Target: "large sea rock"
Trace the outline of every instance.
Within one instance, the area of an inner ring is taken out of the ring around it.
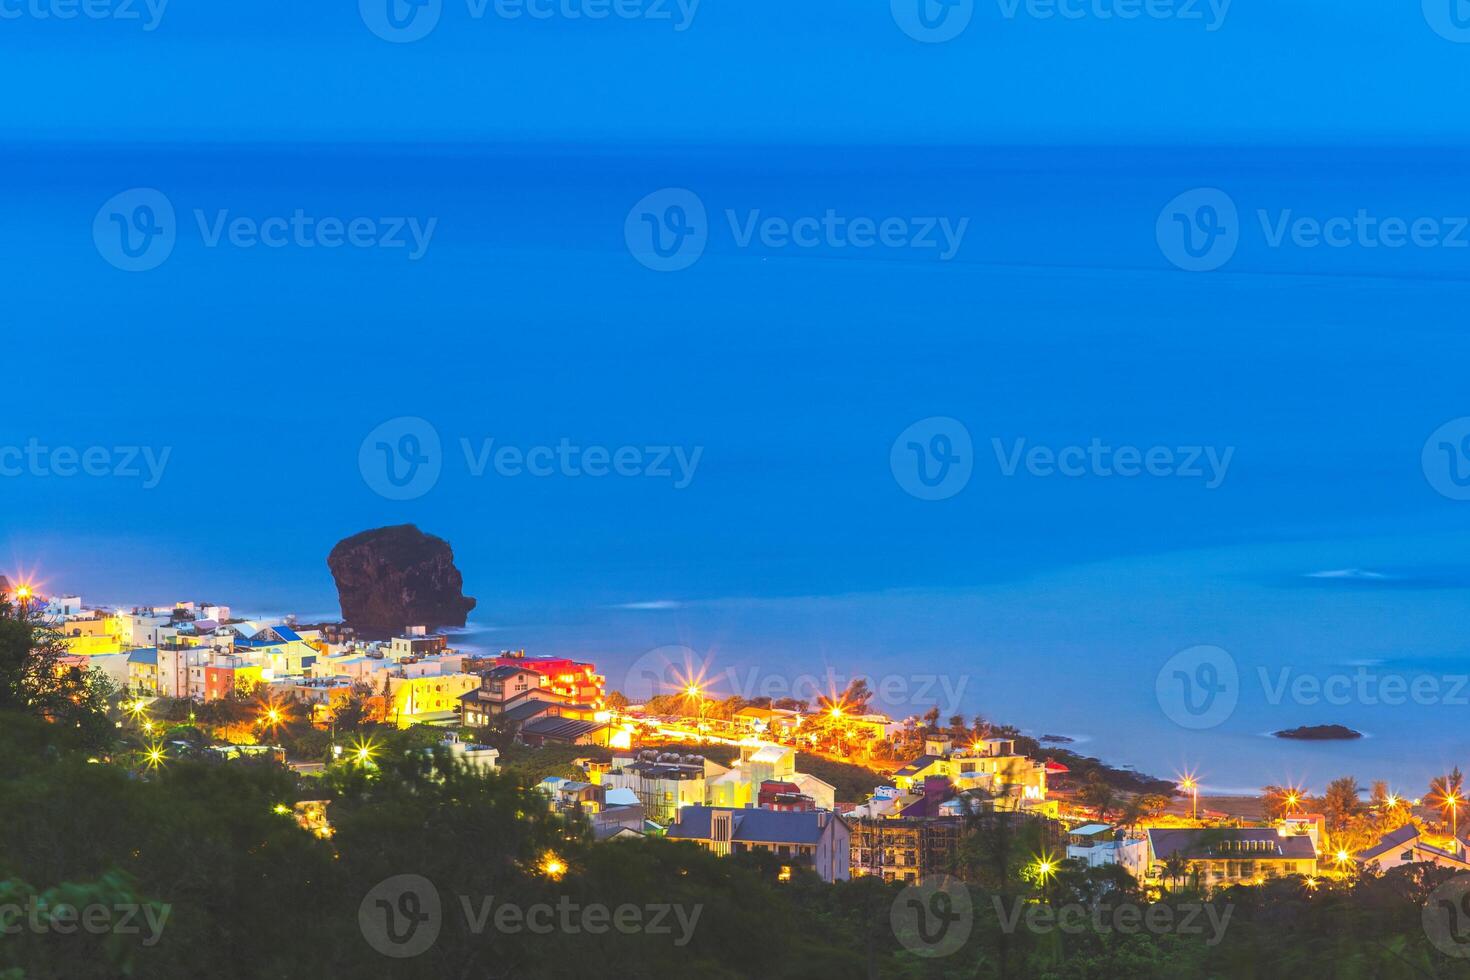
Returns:
[[[451,546],[443,539],[423,533],[415,525],[399,525],[362,532],[336,544],[327,561],[337,584],[343,620],[362,633],[397,634],[413,624],[431,628],[464,626],[469,612],[476,607],[476,600],[463,594],[463,576],[456,566]]]

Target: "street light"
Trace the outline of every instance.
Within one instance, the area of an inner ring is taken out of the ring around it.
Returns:
[[[1192,794],[1192,808],[1191,819],[1198,820],[1198,784],[1196,779],[1190,775],[1185,775],[1180,782],[1180,788]]]
[[[696,733],[702,732],[703,714],[705,701],[702,690],[697,683],[691,682],[686,688],[684,692],[687,698],[694,699],[696,706]]]
[[[553,880],[559,880],[566,874],[567,866],[565,862],[553,852],[547,851],[540,863],[540,869],[545,876]]]
[[[1041,887],[1043,901],[1046,901],[1048,880],[1055,875],[1056,863],[1047,855],[1039,855],[1036,860],[1035,868],[1037,879]]]

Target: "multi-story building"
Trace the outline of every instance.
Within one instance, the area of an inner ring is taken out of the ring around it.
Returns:
[[[714,806],[743,808],[757,806],[761,784],[770,781],[789,782],[797,787],[796,792],[810,796],[817,808],[831,810],[835,804],[835,788],[819,778],[796,771],[796,751],[793,747],[772,743],[755,743],[740,745],[740,757],[727,772],[710,781],[707,802]]]
[[[401,728],[408,728],[415,724],[436,724],[457,723],[460,718],[460,700],[463,695],[479,687],[481,678],[469,674],[450,673],[423,676],[407,677],[389,675],[387,679],[387,720]]]
[[[1047,799],[1047,770],[1045,764],[1016,753],[1013,739],[982,739],[965,746],[953,746],[948,738],[926,739],[925,754],[902,768],[894,775],[894,783],[899,789],[910,790],[922,785],[926,778],[941,776],[948,778],[960,789],[980,789],[995,797],[1013,798],[1017,805],[1024,803],[1037,804]]]
[[[803,794],[796,783],[772,780],[760,783],[757,801],[758,808],[782,811],[807,811],[817,809],[816,803],[810,795]]]
[[[157,648],[138,648],[130,651],[128,655],[128,680],[127,685],[131,690],[155,694],[159,693],[158,656],[159,652]]]
[[[963,829],[962,818],[949,816],[936,817],[880,817],[873,819],[851,819],[851,872],[852,876],[877,875],[888,881],[912,882],[931,874],[949,873],[954,870]]]
[[[412,626],[407,628],[405,635],[392,638],[389,643],[388,656],[396,661],[414,658],[433,657],[446,651],[448,640],[446,636],[428,633],[424,626]]]
[[[677,821],[667,830],[669,839],[693,841],[719,855],[728,855],[763,851],[773,855],[789,868],[806,867],[828,882],[850,879],[850,829],[845,821],[835,813],[823,810],[785,812],[758,808],[736,809],[691,805],[679,811]]]
[[[202,700],[205,694],[205,669],[211,662],[213,651],[207,648],[180,646],[164,646],[158,648],[157,665],[158,691],[161,696],[171,698],[191,698]]]
[[[1427,841],[1414,823],[1407,823],[1386,834],[1375,844],[1353,855],[1353,859],[1361,866],[1373,868],[1380,872],[1410,864],[1423,863],[1464,871],[1470,868],[1470,859],[1465,842],[1460,840],[1441,840],[1441,847]]]
[[[253,695],[256,686],[270,679],[265,671],[259,664],[251,663],[240,657],[216,654],[213,662],[204,666],[204,687],[203,700],[207,702],[225,699],[232,696],[247,697]]]
[[[350,700],[355,692],[354,684],[350,679],[337,677],[313,678],[288,677],[278,679],[270,684],[272,697],[295,700],[306,706],[310,719],[313,723],[324,724],[330,721],[336,711]],[[374,717],[381,717],[382,701],[378,698],[373,713]]]
[[[1311,875],[1317,870],[1317,853],[1308,834],[1290,834],[1276,828],[1240,828],[1166,829],[1153,828],[1147,831],[1146,863],[1143,872],[1144,884],[1165,888],[1195,881],[1207,889],[1237,884],[1257,884],[1267,880],[1296,874]],[[1180,863],[1172,870],[1169,863],[1177,858]],[[1182,871],[1182,877],[1172,874],[1173,870]]]
[[[461,698],[462,724],[468,727],[478,727],[490,724],[492,719],[503,714],[511,706],[533,696],[549,695],[545,700],[563,700],[548,688],[544,687],[545,676],[534,670],[516,666],[493,667],[481,674],[479,687],[465,693]]]
[[[58,624],[56,628],[61,637],[68,653],[83,656],[93,656],[123,652],[123,626],[120,617],[100,614],[96,614],[83,618],[72,617]]]
[[[490,660],[466,660],[464,670],[471,672],[502,666],[512,666],[532,669],[545,676],[544,686],[571,699],[575,703],[592,705],[601,709],[604,703],[605,677],[596,673],[595,665],[563,658],[543,657],[528,657],[523,650],[504,653]]]
[[[647,818],[665,825],[671,822],[682,808],[706,804],[709,782],[727,772],[726,768],[703,757],[645,751],[634,757],[615,757],[609,770],[601,775],[601,784],[608,789],[631,789],[642,804]]]
[[[158,647],[162,641],[169,633],[165,632],[173,623],[172,617],[166,615],[158,616],[136,611],[132,613],[119,615],[119,632],[124,645],[130,647]]]

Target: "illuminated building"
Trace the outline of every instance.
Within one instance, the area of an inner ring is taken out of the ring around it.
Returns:
[[[509,666],[533,669],[546,678],[544,686],[580,704],[588,704],[603,707],[605,678],[595,672],[595,665],[563,658],[545,657],[528,657],[523,650],[504,653],[484,665],[490,667]],[[465,670],[477,670],[481,666],[467,661]]]
[[[457,734],[451,734],[441,741],[441,745],[448,750],[453,760],[467,765],[481,772],[492,772],[498,768],[499,751],[490,746],[464,742]]]
[[[522,741],[531,746],[539,747],[549,744],[609,746],[616,730],[603,722],[563,716],[557,713],[549,713],[519,726],[518,734]],[[553,706],[552,712],[560,711],[559,707]]]
[[[826,882],[849,880],[851,874],[851,829],[841,817],[829,811],[786,812],[762,809],[729,809],[695,805],[679,810],[677,822],[668,828],[668,839],[693,841],[721,856],[763,851],[779,857],[784,865],[810,868]]]
[[[1014,797],[1016,806],[1041,804],[1047,797],[1047,766],[1016,753],[1012,739],[984,739],[965,746],[954,747],[947,738],[926,739],[925,754],[898,770],[894,776],[894,786],[911,792],[928,778],[941,776],[951,780],[961,789],[981,789],[994,797]]]
[[[608,789],[631,789],[644,808],[647,818],[664,825],[673,821],[680,808],[704,804],[708,801],[709,783],[730,770],[701,756],[644,751],[636,757],[620,756],[613,759],[612,767],[602,775],[602,785]]]
[[[478,687],[465,693],[460,700],[462,723],[468,727],[480,727],[490,724],[492,719],[505,713],[509,708],[530,698],[541,698],[548,702],[562,701],[571,702],[571,697],[560,695],[544,685],[545,679],[539,672],[519,666],[498,666],[480,673],[480,683]]]
[[[402,677],[388,676],[387,720],[401,728],[408,728],[416,724],[442,724],[458,722],[460,717],[460,698],[480,686],[480,678],[469,674],[451,673],[416,677]]]
[[[729,770],[710,781],[707,802],[713,806],[742,808],[757,806],[761,784],[770,781],[790,782],[796,786],[798,793],[811,797],[817,808],[831,810],[835,804],[835,787],[813,776],[796,771],[796,751],[793,747],[771,743],[741,744],[739,758]]]
[[[127,686],[133,691],[144,691],[155,694],[159,692],[158,669],[158,648],[139,648],[128,652],[128,677]]]
[[[857,819],[849,815],[851,830],[850,864],[852,877],[876,875],[887,881],[911,882],[932,874],[953,872],[963,829],[963,821],[955,817],[920,818],[888,817]]]
[[[1143,879],[1146,884],[1163,887],[1189,883],[1197,878],[1202,887],[1209,889],[1236,884],[1247,884],[1295,874],[1310,875],[1317,871],[1317,854],[1307,834],[1287,834],[1271,828],[1154,829],[1147,830],[1146,864]],[[1177,881],[1169,879],[1166,864],[1175,855],[1183,860],[1186,870],[1185,877]]]
[[[1430,844],[1413,823],[1408,823],[1386,834],[1375,844],[1353,855],[1353,861],[1364,867],[1370,866],[1381,872],[1406,865],[1424,863],[1461,871],[1470,870],[1470,861],[1463,841],[1448,841],[1448,849]]]
[[[255,686],[268,679],[260,665],[247,663],[242,658],[222,657],[215,663],[204,667],[204,687],[203,700],[207,702],[224,699],[233,693],[248,696],[254,692]]]

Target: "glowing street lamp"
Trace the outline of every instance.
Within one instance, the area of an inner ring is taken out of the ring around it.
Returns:
[[[702,731],[705,702],[704,693],[697,682],[691,681],[685,689],[684,693],[687,698],[694,700],[696,707],[696,732]]]
[[[1041,887],[1043,902],[1046,898],[1048,881],[1055,876],[1056,862],[1048,855],[1038,855],[1036,859],[1034,869],[1037,880]]]
[[[548,851],[540,861],[539,869],[544,875],[552,880],[559,880],[566,874],[567,866],[565,862],[553,852]]]
[[[1198,783],[1196,779],[1193,775],[1185,775],[1179,783],[1180,789],[1190,792],[1192,796],[1192,804],[1191,819],[1198,820]]]
[[[377,749],[372,739],[358,740],[353,747],[352,758],[358,765],[365,766],[371,764]]]

